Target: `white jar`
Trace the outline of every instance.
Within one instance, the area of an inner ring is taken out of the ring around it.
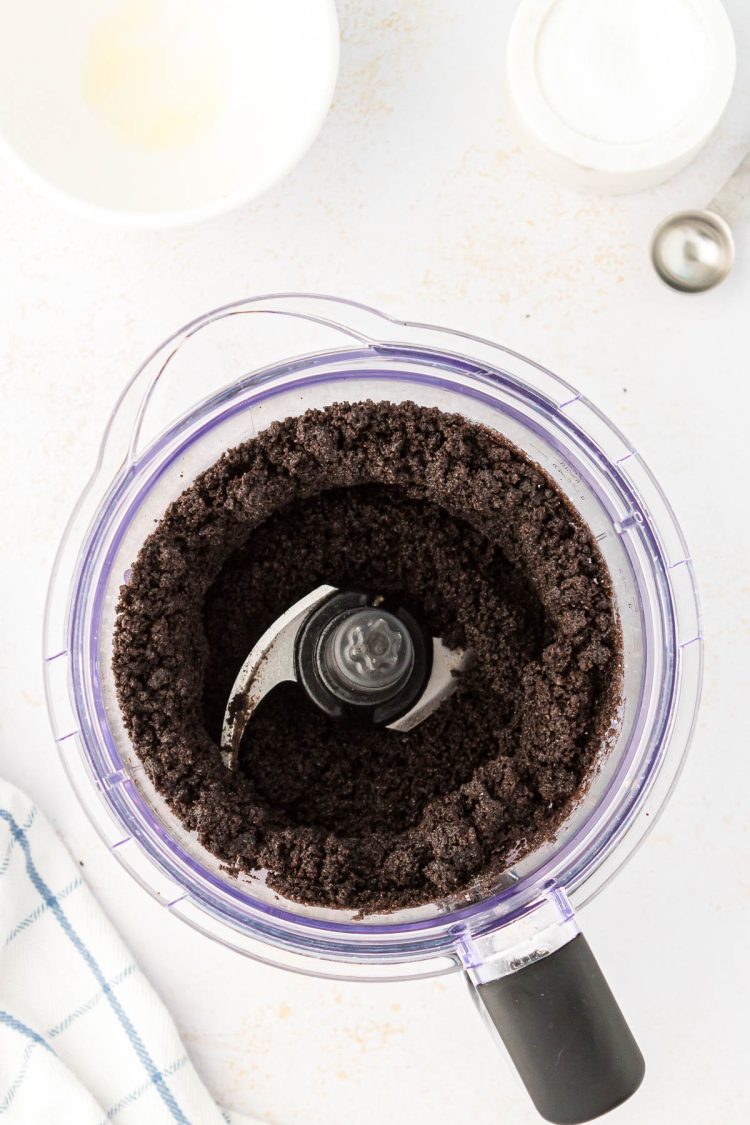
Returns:
[[[707,140],[725,109],[734,83],[737,53],[732,28],[721,0],[521,0],[508,42],[507,76],[513,112],[520,129],[552,170],[577,186],[616,193],[640,190],[664,181],[689,162]]]

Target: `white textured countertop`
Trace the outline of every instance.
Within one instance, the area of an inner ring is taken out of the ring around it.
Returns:
[[[610,415],[650,463],[675,506],[693,552],[704,601],[707,665],[704,708],[691,758],[670,807],[632,863],[583,915],[584,926],[647,1057],[648,1073],[641,1093],[612,1117],[624,1125],[725,1125],[750,1119],[746,1010],[750,977],[750,761],[746,720],[750,655],[750,514],[747,458],[750,409],[750,228],[740,232],[737,269],[723,288],[702,297],[683,297],[661,287],[648,266],[647,243],[655,223],[676,207],[706,202],[750,144],[750,7],[741,0],[726,0],[738,38],[739,72],[736,92],[718,135],[695,164],[666,186],[642,195],[613,199],[580,195],[553,184],[528,163],[505,119],[501,97],[504,41],[515,4],[508,0],[340,0],[344,36],[342,72],[336,103],[318,144],[292,176],[253,208],[189,231],[135,234],[94,226],[64,213],[0,168],[0,333],[2,520],[0,555],[0,773],[26,789],[44,808],[84,867],[83,872],[177,1019],[192,1057],[219,1101],[278,1123],[532,1124],[537,1119],[474,1012],[459,978],[403,985],[343,985],[292,976],[245,960],[190,931],[132,883],[89,826],[62,772],[47,724],[41,686],[40,629],[47,579],[59,534],[91,468],[106,417],[123,382],[150,349],[191,316],[239,296],[290,289],[340,293],[405,317],[450,325],[497,339],[568,378]]]

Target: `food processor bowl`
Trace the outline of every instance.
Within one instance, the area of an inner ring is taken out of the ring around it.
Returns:
[[[463,969],[483,1012],[498,1030],[540,1111],[551,1121],[585,1121],[632,1094],[644,1072],[639,1052],[579,930],[578,913],[628,859],[655,821],[678,776],[692,734],[700,690],[702,663],[700,620],[692,563],[670,506],[638,453],[604,416],[569,384],[508,349],[468,335],[392,319],[362,305],[326,297],[287,294],[246,300],[215,310],[181,329],[154,352],[126,386],[108,424],[94,475],[74,511],[56,559],[46,614],[44,648],[46,690],[55,738],[75,790],[110,851],[160,903],[201,932],[247,955],[301,972],[343,979],[414,979]],[[176,819],[151,783],[127,736],[116,697],[111,660],[117,598],[139,548],[171,502],[225,451],[283,419],[338,402],[368,400],[428,405],[495,429],[549,473],[591,529],[609,570],[622,632],[624,686],[617,728],[584,795],[554,838],[504,871],[490,893],[477,900],[467,893],[414,909],[371,916],[301,905],[281,898],[266,886],[262,873],[232,877]]]

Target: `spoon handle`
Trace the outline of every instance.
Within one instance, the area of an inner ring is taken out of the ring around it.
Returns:
[[[709,204],[707,209],[720,215],[731,227],[750,218],[750,153],[748,153]]]

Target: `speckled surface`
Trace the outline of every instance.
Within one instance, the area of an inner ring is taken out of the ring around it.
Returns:
[[[626,871],[583,915],[584,926],[643,1047],[649,1069],[642,1093],[611,1118],[624,1125],[733,1125],[750,1115],[744,1044],[748,962],[740,935],[750,922],[747,709],[749,610],[746,431],[750,402],[750,227],[739,234],[737,271],[722,289],[697,299],[671,294],[652,277],[646,251],[653,225],[672,209],[708,199],[750,144],[750,9],[740,0],[726,0],[738,36],[738,86],[720,131],[696,163],[670,183],[644,195],[612,199],[583,196],[551,183],[531,165],[505,119],[501,94],[504,38],[515,4],[426,0],[341,0],[344,61],[336,104],[317,146],[288,180],[254,207],[190,231],[134,234],[96,227],[62,212],[0,167],[2,271],[0,275],[1,493],[0,772],[38,799],[67,840],[95,891],[175,1015],[195,1062],[220,1101],[282,1125],[400,1122],[530,1125],[537,1120],[472,1009],[459,978],[399,986],[338,985],[290,976],[241,959],[195,935],[148,898],[107,854],[76,804],[52,745],[42,699],[39,637],[43,598],[57,539],[91,466],[106,417],[125,378],[156,343],[191,316],[239,295],[287,289],[339,292],[413,319],[430,320],[491,336],[547,365],[574,383],[614,418],[655,470],[681,516],[701,580],[708,644],[705,704],[691,760],[669,810]]]

